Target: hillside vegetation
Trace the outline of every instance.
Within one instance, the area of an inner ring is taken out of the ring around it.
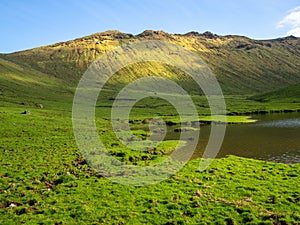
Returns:
[[[203,34],[192,32],[185,34],[169,34],[162,31],[153,31],[149,30],[137,35],[126,34],[118,31],[109,31],[95,34],[74,40],[14,53],[1,55],[1,57],[21,65],[29,66],[37,70],[66,81],[71,86],[75,86],[82,75],[89,65],[101,55],[117,46],[134,41],[141,40],[157,39],[178,44],[197,53],[209,66],[216,75],[222,87],[223,91],[227,94],[247,94],[260,93],[273,90],[276,88],[288,86],[300,82],[300,75],[299,71],[300,63],[300,39],[292,36],[278,39],[259,41],[240,36],[220,36],[207,32]],[[133,66],[137,74],[141,68]],[[122,77],[125,79],[128,74],[124,73]],[[175,72],[167,68],[163,68],[173,73]]]
[[[57,107],[60,105],[64,106],[67,102],[71,103],[72,96],[73,90],[66,85],[63,81],[52,76],[38,71],[27,66],[18,65],[14,63],[1,59],[0,60],[0,106],[12,106],[16,105],[33,106],[37,104],[43,104],[48,106]],[[56,104],[55,102],[59,102],[61,104]]]
[[[300,101],[300,83],[297,84],[288,86],[289,87],[281,88],[279,89],[274,91],[268,92],[263,94],[255,95],[249,98],[250,99],[261,102],[283,102],[288,103],[286,102],[295,103],[299,103]]]

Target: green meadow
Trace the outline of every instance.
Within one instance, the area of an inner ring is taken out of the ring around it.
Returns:
[[[289,165],[266,162],[232,156],[215,160],[206,171],[199,172],[199,159],[188,162],[179,173],[160,183],[153,185],[141,187],[126,186],[112,182],[96,173],[83,159],[74,139],[72,131],[70,113],[51,109],[38,109],[26,106],[12,107],[1,107],[1,171],[1,224],[142,224],[205,224],[209,223],[222,224],[297,224],[300,219],[299,191],[300,183],[299,172],[300,168],[299,164]],[[112,152],[128,164],[156,160],[163,155],[168,146],[167,144],[160,152],[137,154],[119,148],[119,154]],[[32,113],[28,115],[20,114],[26,107]],[[98,121],[105,129],[105,122]]]

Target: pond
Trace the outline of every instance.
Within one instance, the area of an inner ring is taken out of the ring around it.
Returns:
[[[291,164],[296,163],[300,163],[300,112],[295,113],[279,113],[251,116],[258,122],[249,124],[233,124],[227,125],[224,141],[220,150],[217,156],[218,158],[227,156],[228,155],[233,155],[256,159]],[[202,126],[200,130],[200,136],[197,148],[193,156],[193,158],[201,157],[205,149],[210,133],[210,126]],[[178,139],[180,134],[172,131],[167,134],[166,139]]]

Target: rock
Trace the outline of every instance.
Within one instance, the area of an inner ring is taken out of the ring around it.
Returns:
[[[31,114],[29,110],[25,110],[25,111],[20,114]]]
[[[241,49],[250,50],[256,48],[256,46],[254,45],[249,44],[245,43],[246,44],[240,44],[236,46],[237,49]]]
[[[270,48],[271,46],[272,48],[272,44],[268,43],[266,43],[265,46]]]
[[[183,35],[186,36],[200,36],[200,33],[194,31],[190,31],[192,32],[189,32]]]
[[[167,121],[166,124],[166,125],[171,126],[176,125],[176,123],[171,121]]]
[[[155,31],[156,30],[145,30],[145,31],[137,35],[137,37],[146,37],[161,36],[165,36],[167,37],[171,35],[163,31],[159,30]]]
[[[36,108],[37,107],[41,109],[43,109],[45,107],[41,104],[36,104]]]
[[[176,128],[175,127],[174,132],[186,132],[193,131],[193,129],[189,128]]]
[[[208,31],[207,31],[202,34],[202,35],[207,38],[211,39],[216,38],[219,36]]]

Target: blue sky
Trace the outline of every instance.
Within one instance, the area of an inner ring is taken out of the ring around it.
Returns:
[[[0,53],[11,52],[68,40],[98,32],[116,29],[126,33],[138,34],[147,29],[162,30],[172,33],[185,33],[191,31],[203,32],[208,31],[222,35],[231,34],[243,35],[257,39],[268,39],[282,37],[291,34],[300,37],[300,0],[294,0],[179,0],[81,0],[0,0],[0,21],[1,25],[0,46]]]

